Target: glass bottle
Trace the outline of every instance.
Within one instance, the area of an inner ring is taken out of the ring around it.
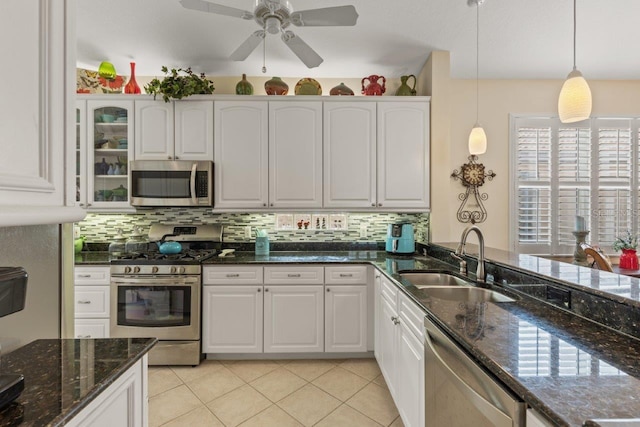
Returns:
[[[122,233],[122,229],[117,228],[116,231],[116,236],[112,240],[112,241],[109,245],[108,249],[110,257],[115,258],[122,256],[125,252],[125,245],[126,237]]]
[[[148,252],[148,248],[149,244],[146,234],[142,231],[142,227],[136,225],[130,239],[126,242],[125,249],[126,253],[143,253]]]

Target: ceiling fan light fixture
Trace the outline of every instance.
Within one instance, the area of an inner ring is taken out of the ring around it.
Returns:
[[[588,84],[581,72],[577,70],[576,65],[576,0],[573,0],[573,18],[574,22],[573,33],[573,69],[568,75],[562,87],[558,100],[558,111],[561,123],[572,123],[585,120],[590,117],[592,109],[592,95]]]
[[[277,17],[273,16],[271,17],[267,17],[265,20],[265,30],[270,34],[277,34],[280,32],[281,28],[281,23],[280,21]]]

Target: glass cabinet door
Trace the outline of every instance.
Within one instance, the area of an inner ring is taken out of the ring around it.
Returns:
[[[90,208],[130,208],[129,199],[130,177],[128,169],[132,151],[130,143],[133,139],[133,101],[96,101],[88,100],[87,105],[88,124],[87,159],[87,203]]]
[[[87,163],[86,156],[87,148],[86,101],[76,101],[76,130],[75,153],[75,159],[76,163],[75,172],[75,199],[79,206],[87,208],[86,189]]]

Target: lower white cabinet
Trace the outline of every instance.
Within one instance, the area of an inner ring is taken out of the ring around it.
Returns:
[[[323,293],[324,287],[320,285],[267,285],[264,289],[264,353],[324,352],[324,302]]]
[[[405,427],[423,427],[425,422],[424,373],[424,346],[422,330],[422,321],[424,314],[420,308],[397,288],[390,280],[383,276],[376,279],[376,332],[375,355]]]
[[[291,264],[274,266],[205,266],[203,270],[203,306],[202,351],[206,353],[249,353],[352,352],[367,352],[368,320],[367,300],[368,295],[367,266],[308,266]]]
[[[145,355],[99,395],[73,418],[66,425],[70,427],[82,426],[103,427],[119,426],[124,427],[146,427],[148,423],[148,406],[147,371],[148,359]]]
[[[352,286],[331,285],[325,285],[325,352],[367,352],[367,285]]]
[[[262,353],[263,349],[263,285],[244,286],[239,284],[234,286],[204,286],[203,297],[203,335],[202,352],[207,353]]]
[[[91,267],[83,266],[77,266],[74,270],[74,338],[109,338],[110,294],[110,268],[106,266],[95,266]]]

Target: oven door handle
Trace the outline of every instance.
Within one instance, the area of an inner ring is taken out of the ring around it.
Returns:
[[[186,278],[182,277],[166,278],[139,278],[135,277],[129,278],[111,278],[111,285],[122,286],[140,285],[151,286],[184,286],[199,285],[199,278]]]
[[[191,169],[190,184],[190,188],[192,197],[192,201],[194,205],[197,204],[198,198],[196,192],[196,182],[197,168],[197,164],[198,163],[194,162]]]

